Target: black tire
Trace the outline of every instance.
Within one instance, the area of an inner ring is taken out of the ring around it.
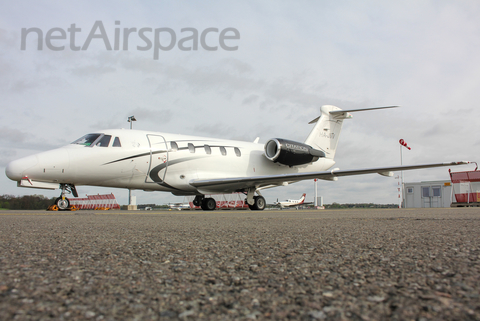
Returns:
[[[57,205],[60,211],[61,210],[65,210],[69,208],[70,207],[70,203],[68,199],[66,198],[63,199],[60,197],[55,200],[55,205]]]
[[[266,202],[263,196],[255,196],[254,199],[254,203],[253,205],[249,205],[249,208],[252,210],[260,210],[258,211],[264,210],[266,206]]]
[[[202,202],[201,208],[206,211],[211,211],[215,210],[216,206],[216,202],[215,199],[211,198],[205,198]]]

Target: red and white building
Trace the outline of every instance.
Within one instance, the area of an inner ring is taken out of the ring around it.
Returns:
[[[455,202],[451,205],[456,206],[480,206],[480,171],[475,171],[453,172],[450,171],[450,175],[453,186],[455,198]]]
[[[206,197],[211,197],[215,199],[217,203],[216,208],[219,209],[248,209],[249,207],[245,200],[246,197],[245,194],[239,193],[234,193],[232,194],[221,194],[209,195]],[[194,197],[192,195],[191,197],[187,197],[187,199],[191,209],[201,209],[201,207],[193,205],[193,201]]]
[[[99,208],[120,209],[119,205],[113,194],[107,194],[103,195],[97,194],[99,195],[89,195],[85,198],[68,198],[71,206],[74,206],[81,210],[93,210]]]

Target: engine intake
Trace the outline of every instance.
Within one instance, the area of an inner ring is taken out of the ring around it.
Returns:
[[[325,157],[325,153],[323,151],[317,150],[308,145],[293,141],[277,138],[268,141],[265,145],[265,155],[270,161],[277,162],[284,165],[290,166],[294,166],[306,164],[317,161],[320,157]]]

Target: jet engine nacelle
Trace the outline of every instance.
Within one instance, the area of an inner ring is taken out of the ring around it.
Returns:
[[[325,157],[325,153],[323,151],[317,150],[308,145],[293,141],[276,138],[268,141],[265,145],[265,155],[270,161],[277,162],[284,165],[293,166],[302,165],[317,161],[321,157]]]

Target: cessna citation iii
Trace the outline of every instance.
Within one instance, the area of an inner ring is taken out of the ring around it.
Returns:
[[[377,173],[386,176],[393,176],[392,171],[417,169],[466,164],[471,163],[467,161],[443,163],[344,170],[335,169],[329,170],[335,163],[334,158],[341,129],[344,120],[352,117],[351,112],[388,108],[395,106],[350,110],[342,110],[336,106],[325,105],[320,108],[321,115],[309,123],[315,124],[311,132],[303,143],[280,138],[270,139],[264,144],[237,141],[133,130],[106,130],[85,135],[66,146],[13,161],[6,166],[6,175],[20,187],[52,189],[61,189],[61,195],[56,200],[56,204],[61,210],[69,207],[68,193],[78,198],[76,186],[85,185],[169,192],[177,196],[194,195],[194,206],[200,206],[204,210],[215,210],[217,201],[204,195],[240,192],[245,193],[247,202],[251,210],[264,210],[266,203],[260,192],[263,189],[286,185],[308,179],[320,179],[334,181],[343,176]]]

